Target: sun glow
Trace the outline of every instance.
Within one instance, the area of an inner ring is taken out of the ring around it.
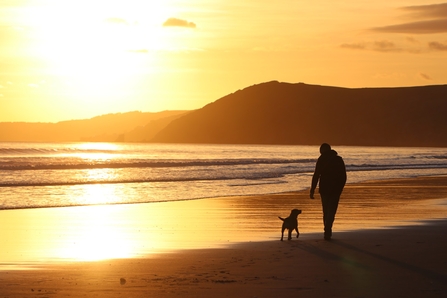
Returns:
[[[166,50],[175,46],[164,28],[162,24],[174,11],[167,2],[137,1],[50,1],[46,6],[33,7],[27,16],[27,21],[34,31],[35,40],[33,50],[38,56],[43,58],[47,67],[48,75],[55,76],[61,81],[61,93],[68,94],[77,100],[81,99],[92,104],[117,104],[116,101],[122,101],[121,105],[115,107],[115,110],[121,107],[125,99],[134,98],[135,86],[139,83],[138,76],[146,74],[156,73],[159,69],[158,54],[159,50]]]
[[[91,162],[100,161],[110,160],[117,157],[119,146],[115,144],[109,143],[82,143],[75,146],[79,149],[69,155],[73,155],[85,160],[90,160]]]

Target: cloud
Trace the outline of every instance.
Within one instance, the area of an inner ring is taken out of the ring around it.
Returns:
[[[369,42],[353,43],[346,43],[341,45],[340,47],[347,49],[358,50],[368,50],[382,52],[399,52],[403,51],[403,49],[399,47],[394,43],[390,41],[386,40],[382,40],[380,41]]]
[[[413,6],[400,7],[399,10],[404,13],[399,17],[406,20],[406,22],[371,28],[367,30],[371,32],[396,34],[419,35],[438,34],[447,33],[447,3]],[[342,48],[354,50],[366,50],[382,52],[403,52],[417,54],[438,51],[447,51],[447,44],[444,42],[433,41],[428,43],[423,43],[408,35],[405,39],[406,43],[399,46],[392,42],[386,40],[366,43],[346,43],[341,45]]]
[[[409,22],[391,25],[372,28],[371,30],[376,32],[389,33],[421,34],[447,33],[447,3],[442,3],[440,4],[436,4],[417,6],[402,7],[401,10],[407,13],[404,17],[411,20]]]
[[[345,43],[340,45],[340,47],[345,49],[352,50],[361,50],[381,52],[385,53],[396,52],[403,52],[415,54],[427,53],[429,52],[438,51],[447,52],[447,42],[443,43],[434,41],[427,43],[422,43],[412,38],[406,38],[405,40],[407,44],[402,46],[396,44],[390,41],[386,40],[366,42],[352,43]],[[412,45],[409,46],[408,47],[408,43]]]
[[[179,27],[192,28],[196,28],[196,24],[192,22],[189,22],[185,20],[174,18],[170,18],[164,22],[163,25],[165,27]]]
[[[425,80],[433,80],[430,76],[424,73],[419,73],[419,76]]]
[[[428,45],[430,50],[441,51],[447,51],[447,44],[445,44],[438,42],[430,42]]]
[[[419,44],[419,41],[412,37],[406,37],[406,41],[411,43],[418,44]]]
[[[401,24],[373,28],[372,30],[377,32],[394,33],[419,34],[424,34],[443,33],[447,32],[447,17],[446,19],[432,20],[413,22]]]
[[[365,50],[367,47],[368,46],[364,43],[353,43],[349,44],[345,43],[341,45],[342,48],[358,50]]]
[[[411,13],[410,17],[419,18],[446,18],[447,14],[447,3],[441,3],[439,4],[424,5],[418,6],[411,6],[403,7],[400,9]]]
[[[383,52],[399,52],[403,50],[399,48],[394,44],[395,43],[386,40],[382,40],[384,41],[377,41],[373,43],[373,50]]]

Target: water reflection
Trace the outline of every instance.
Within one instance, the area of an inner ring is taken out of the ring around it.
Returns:
[[[82,180],[92,182],[92,183],[98,181],[113,181],[114,178],[118,176],[117,173],[118,172],[114,169],[107,168],[103,169],[92,169],[86,170],[83,174],[84,176]]]
[[[87,205],[103,204],[117,202],[121,201],[120,191],[116,188],[119,186],[112,184],[90,184],[88,185],[82,185],[76,194],[76,198],[73,198],[73,202],[82,205],[86,204]]]

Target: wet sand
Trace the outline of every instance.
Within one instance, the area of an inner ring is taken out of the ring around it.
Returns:
[[[213,199],[167,203],[0,211],[0,238],[2,245],[0,256],[0,297],[228,297],[278,297],[284,295],[308,297],[444,297],[447,293],[447,177],[413,178],[347,185],[343,195],[334,227],[334,238],[331,242],[322,240],[321,208],[319,200],[309,200],[307,191],[275,195]],[[303,212],[299,218],[301,237],[290,241],[279,241],[281,223],[276,216],[287,216],[291,208],[301,208]]]

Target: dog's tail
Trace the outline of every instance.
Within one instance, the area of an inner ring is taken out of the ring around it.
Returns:
[[[286,219],[283,218],[278,216],[279,219],[283,221]]]

